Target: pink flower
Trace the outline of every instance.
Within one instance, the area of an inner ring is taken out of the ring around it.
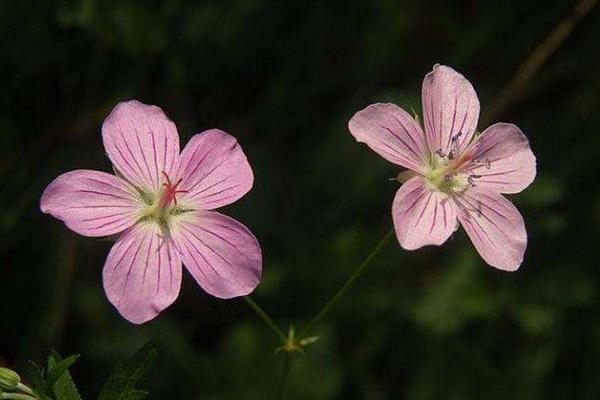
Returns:
[[[523,190],[534,180],[536,173],[536,161],[527,139],[516,125],[505,123],[495,123],[480,134],[476,132],[479,113],[479,102],[474,89],[468,80],[450,67],[437,65],[424,78],[422,89],[424,129],[404,110],[393,104],[373,104],[356,113],[349,123],[349,130],[358,142],[363,142],[388,161],[409,169],[399,175],[399,180],[405,181],[396,194],[392,208],[392,214],[397,237],[402,247],[410,251],[426,245],[442,245],[457,228],[460,222],[483,259],[490,265],[502,270],[513,271],[519,268],[526,248],[527,236],[523,219],[517,209],[500,193],[517,193]]]
[[[253,185],[253,173],[244,153],[235,138],[220,130],[212,129],[193,136],[181,153],[177,129],[160,108],[133,100],[118,104],[103,123],[102,132],[104,147],[115,169],[115,175],[93,170],[75,170],[59,176],[46,189],[41,199],[41,210],[63,221],[72,230],[82,235],[96,237],[121,234],[108,255],[103,271],[104,289],[110,301],[127,320],[139,324],[152,319],[174,302],[179,293],[182,276],[182,262],[205,292],[220,298],[230,298],[251,293],[260,281],[262,266],[261,250],[255,237],[244,225],[213,210],[234,202],[246,194]]]

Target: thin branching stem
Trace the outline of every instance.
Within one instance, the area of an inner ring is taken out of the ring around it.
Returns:
[[[287,339],[286,335],[283,332],[275,323],[271,317],[249,296],[244,296],[243,299],[256,314],[266,323],[277,336],[281,339],[282,343],[286,341]]]
[[[306,326],[299,337],[304,337],[313,329],[315,325],[323,319],[347,292],[353,286],[355,282],[372,262],[375,257],[394,236],[394,230],[391,229],[364,260],[353,272],[343,285],[340,288],[331,298],[326,304]]]
[[[292,361],[293,353],[286,352],[283,362],[282,373],[279,387],[278,398],[280,400],[285,400],[286,398],[288,383],[288,379],[290,372],[291,365]]]
[[[575,5],[570,13],[563,18],[559,22],[555,27],[531,53],[518,68],[513,78],[492,102],[487,113],[483,116],[482,121],[484,126],[488,125],[492,122],[512,103],[520,98],[524,92],[529,81],[545,62],[559,47],[572,32],[582,18],[589,14],[599,0],[579,0]]]

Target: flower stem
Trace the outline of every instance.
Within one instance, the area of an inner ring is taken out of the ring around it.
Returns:
[[[528,82],[540,68],[549,57],[553,54],[571,33],[582,18],[586,16],[595,6],[598,0],[579,0],[575,5],[572,11],[558,23],[555,27],[533,51],[519,67],[515,75],[509,83],[494,100],[489,108],[487,113],[482,117],[483,126],[487,126],[491,122],[495,120],[511,103],[521,97]]]
[[[293,353],[287,352],[283,361],[283,366],[280,384],[279,389],[278,400],[285,400],[287,391],[289,371],[290,371]]]
[[[252,298],[248,296],[244,296],[243,299],[256,314],[262,319],[281,340],[284,343],[287,339],[286,335],[283,332],[275,323],[272,319]]]
[[[375,247],[372,251],[354,271],[352,274],[328,302],[307,325],[300,336],[301,337],[305,337],[314,327],[318,322],[330,312],[333,307],[345,294],[354,284],[355,282],[370,264],[375,257],[394,235],[394,231],[392,228]]]

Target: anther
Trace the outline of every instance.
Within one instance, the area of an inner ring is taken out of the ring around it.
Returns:
[[[458,141],[460,137],[461,137],[463,133],[462,132],[458,132],[458,133],[452,136],[451,139],[451,149],[449,153],[449,159],[453,160],[458,152]]]

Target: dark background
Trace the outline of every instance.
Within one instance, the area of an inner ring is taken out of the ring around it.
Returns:
[[[111,242],[80,237],[37,209],[42,190],[58,174],[77,168],[111,169],[98,133],[102,121],[117,102],[132,98],[161,106],[176,123],[184,144],[191,135],[216,126],[238,137],[256,174],[255,186],[247,196],[224,211],[250,226],[264,249],[264,275],[254,297],[283,326],[300,325],[313,315],[391,227],[390,207],[397,184],[389,181],[399,170],[353,140],[345,125],[354,112],[375,101],[391,101],[420,113],[420,81],[436,62],[451,65],[469,78],[478,92],[483,115],[514,75],[518,67],[573,6],[574,1],[327,1],[229,0],[209,2],[125,0],[16,1],[0,1],[0,363],[22,371],[27,359],[42,362],[52,346],[64,354],[82,353],[72,372],[86,398],[93,399],[117,359],[126,357],[156,333],[164,336],[159,363],[153,368],[150,399],[268,399],[275,392],[283,358],[273,352],[278,340],[241,300],[223,301],[207,296],[186,273],[179,300],[151,323],[137,327],[120,318],[102,291],[101,270]],[[548,60],[497,119],[517,123],[528,136],[538,161],[538,177],[529,190],[511,197],[524,215],[530,239],[525,260],[518,273],[504,273],[485,265],[461,230],[443,247],[406,252],[395,242],[387,247],[348,296],[315,331],[322,339],[293,361],[289,399],[600,399],[600,301],[599,294],[600,174],[600,8],[592,11]]]

